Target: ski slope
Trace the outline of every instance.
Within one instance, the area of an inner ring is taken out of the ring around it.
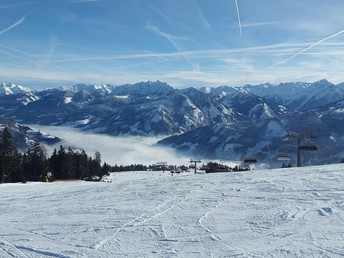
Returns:
[[[79,181],[69,182],[10,184],[0,185],[0,257],[184,257],[344,257],[344,164],[326,166],[264,170],[236,173],[197,174],[187,173],[172,176],[166,172],[138,172],[118,173],[111,176],[112,183],[100,182],[101,183]]]

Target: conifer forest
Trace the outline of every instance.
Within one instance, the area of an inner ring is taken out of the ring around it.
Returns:
[[[8,183],[34,181],[72,180],[77,180],[81,179],[88,180],[96,180],[102,178],[102,176],[108,173],[110,166],[105,163],[101,165],[101,154],[97,151],[93,157],[88,156],[84,150],[74,150],[70,147],[66,149],[64,146],[60,145],[59,150],[55,149],[49,158],[45,149],[37,142],[32,142],[26,152],[22,153],[12,144],[12,137],[8,129],[6,127],[0,137],[0,183]]]

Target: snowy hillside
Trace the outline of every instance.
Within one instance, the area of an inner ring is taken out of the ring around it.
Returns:
[[[19,150],[25,152],[30,144],[34,141],[37,141],[48,146],[61,143],[61,139],[51,134],[34,129],[28,126],[22,125],[12,120],[5,119],[0,116],[0,134],[2,135],[4,128],[8,129],[12,137],[13,145]]]
[[[0,86],[0,95],[8,95],[24,93],[31,93],[32,91],[32,90],[26,87],[20,86],[22,85],[16,85],[12,83],[7,84],[3,83],[1,83]]]
[[[216,88],[193,88],[177,89],[161,81],[152,82],[150,81],[118,86],[77,84],[77,85],[39,91],[24,91],[14,94],[0,94],[0,116],[25,124],[37,125],[71,127],[94,133],[119,136],[165,137],[159,143],[177,150],[184,155],[190,155],[208,159],[241,159],[246,156],[256,156],[263,163],[271,162],[280,152],[295,156],[295,151],[290,143],[281,142],[281,137],[289,130],[303,136],[310,132],[319,137],[316,141],[306,144],[318,144],[318,153],[305,153],[305,165],[329,164],[343,159],[342,142],[344,135],[342,124],[344,104],[344,84],[336,85],[326,80],[322,80],[313,83],[293,82],[278,84],[246,85],[242,87],[221,86]],[[9,84],[2,84],[3,93],[16,86]]]
[[[172,176],[167,173],[157,172],[137,172],[112,174],[112,183],[68,182],[13,184],[0,185],[0,204],[2,208],[1,214],[0,257],[7,257],[198,257],[343,257],[344,211],[344,183],[343,164],[337,165],[302,168],[294,168],[233,173],[201,174],[186,173]]]

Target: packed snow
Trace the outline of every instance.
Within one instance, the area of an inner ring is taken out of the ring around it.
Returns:
[[[113,174],[104,182],[91,182],[75,181],[46,183],[6,184],[0,185],[0,203],[1,207],[0,220],[0,257],[198,257],[344,257],[344,181],[343,164],[325,166],[266,170],[232,173],[195,174],[191,172],[171,175],[167,172],[130,172]]]

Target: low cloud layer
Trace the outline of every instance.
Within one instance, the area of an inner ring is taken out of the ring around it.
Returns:
[[[131,136],[125,137],[115,137],[111,136],[88,133],[83,132],[79,130],[71,128],[35,125],[29,126],[43,132],[49,133],[63,139],[62,143],[52,146],[45,146],[50,156],[54,148],[58,149],[61,144],[67,148],[72,147],[84,149],[89,156],[93,156],[96,151],[100,152],[102,157],[102,161],[112,165],[118,164],[118,165],[141,164],[149,165],[158,162],[166,162],[169,164],[183,164],[187,165],[189,162],[189,157],[182,156],[174,150],[170,148],[158,146],[154,143],[159,139],[155,138],[143,137],[135,137]]]

